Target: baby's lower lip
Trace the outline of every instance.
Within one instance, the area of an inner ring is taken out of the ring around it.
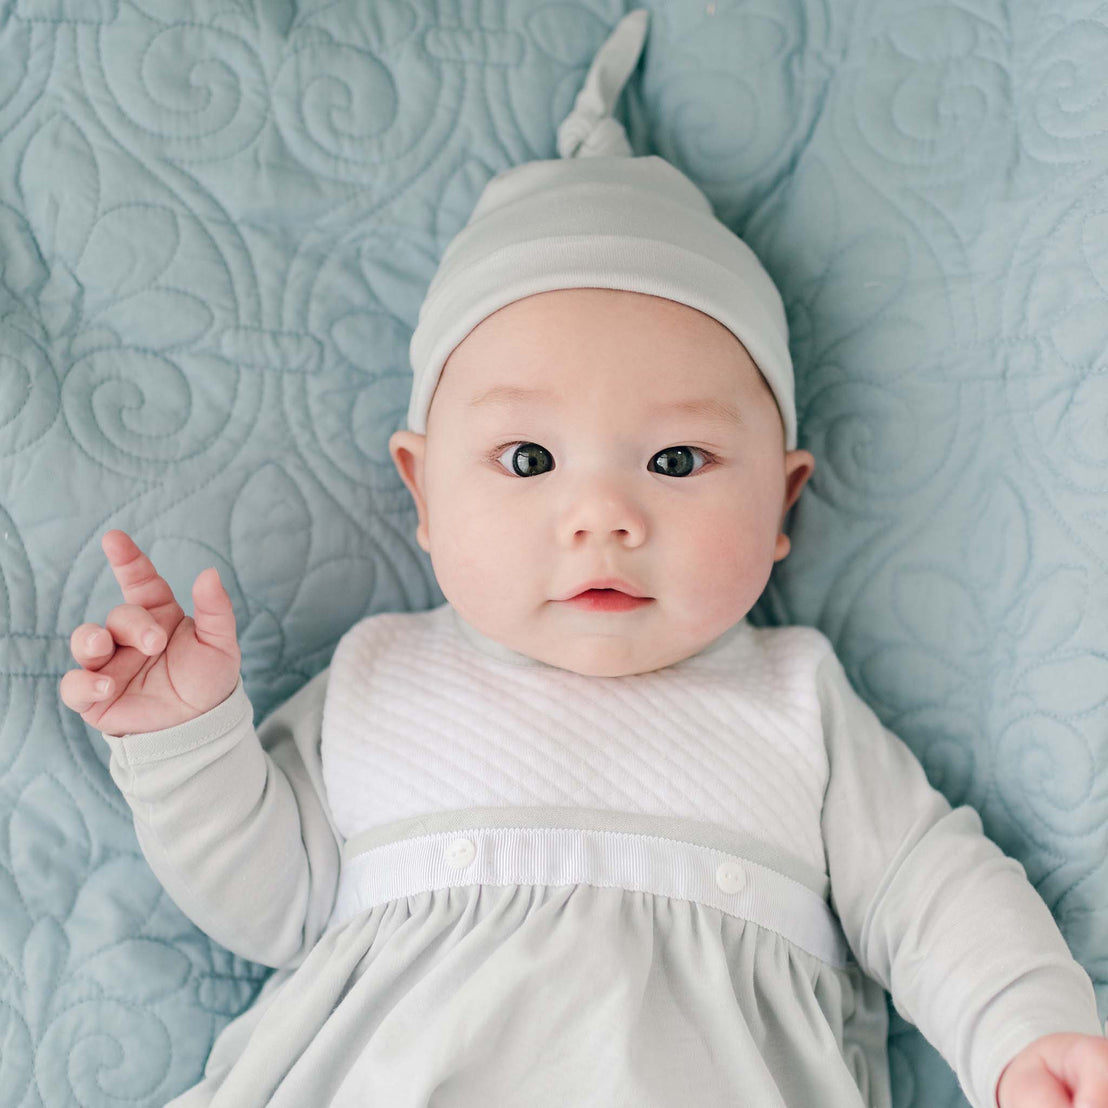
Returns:
[[[634,597],[614,589],[589,589],[564,602],[591,611],[612,612],[629,611],[644,606],[653,600],[648,597]]]

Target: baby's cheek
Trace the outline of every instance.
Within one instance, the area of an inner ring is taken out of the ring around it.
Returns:
[[[743,525],[730,518],[702,533],[690,552],[688,570],[688,586],[698,608],[710,613],[721,622],[734,622],[743,617],[764,589],[772,564],[770,552],[759,539],[756,527]]]
[[[517,534],[511,514],[489,509],[487,505],[459,496],[441,503],[437,532],[432,528],[431,557],[438,582],[446,598],[464,612],[482,608],[494,608],[503,605],[527,564],[526,551],[521,545],[523,537]]]

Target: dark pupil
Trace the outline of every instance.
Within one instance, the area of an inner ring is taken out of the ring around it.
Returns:
[[[515,472],[521,476],[530,476],[545,472],[550,469],[552,460],[549,454],[543,447],[533,443],[526,443],[517,447],[512,456],[512,462]]]
[[[656,455],[656,465],[659,471],[666,475],[677,476],[686,476],[692,472],[694,460],[690,450],[683,447],[678,447],[665,450]]]

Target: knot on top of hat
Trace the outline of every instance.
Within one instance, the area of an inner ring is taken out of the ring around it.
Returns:
[[[631,157],[633,153],[623,125],[611,115],[594,120],[578,116],[569,116],[558,131],[559,151],[563,157],[616,156]]]
[[[644,8],[630,13],[620,21],[595,56],[583,85],[576,98],[573,109],[558,128],[557,147],[559,155],[564,158],[599,156],[632,156],[632,150],[623,127],[612,115],[616,103],[641,54],[648,26],[649,12]]]

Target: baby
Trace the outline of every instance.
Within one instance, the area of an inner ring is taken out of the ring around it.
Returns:
[[[202,1081],[174,1106],[725,1106],[851,1108],[889,1105],[884,988],[951,1062],[975,1108],[1108,1108],[1108,1057],[1091,986],[1020,867],[986,839],[971,808],[950,809],[907,749],[854,694],[826,638],[810,628],[755,629],[745,618],[790,545],[783,524],[815,465],[797,443],[784,313],[770,279],[687,179],[658,158],[634,159],[610,111],[642,48],[645,12],[624,19],[602,49],[558,141],[563,160],[522,166],[493,180],[435,276],[412,341],[413,387],[408,426],[391,437],[391,455],[418,508],[417,536],[448,602],[429,612],[374,615],[351,628],[326,669],[255,731],[242,683],[232,604],[213,569],[196,578],[190,619],[144,553],[120,530],[102,541],[126,603],[71,637],[77,668],[61,680],[62,700],[104,734],[144,852],[169,893],[200,927],[241,956],[276,967],[257,1001],[216,1040]]]

